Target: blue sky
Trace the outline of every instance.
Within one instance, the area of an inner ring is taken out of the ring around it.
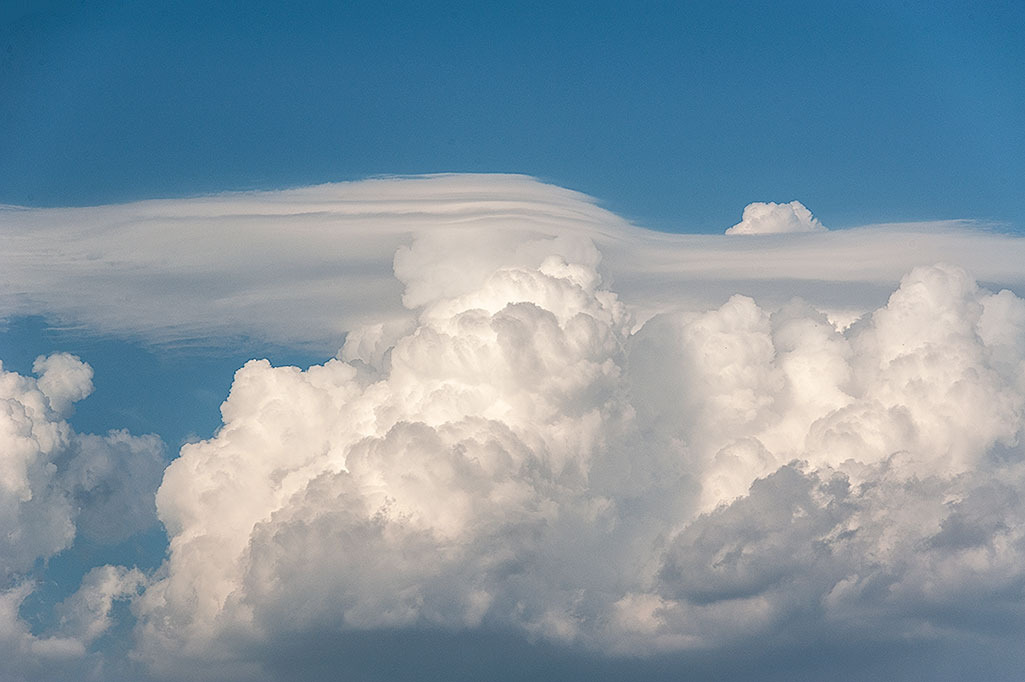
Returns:
[[[440,172],[522,172],[593,195],[611,209],[647,226],[674,231],[719,232],[749,201],[800,199],[831,224],[841,226],[885,221],[975,218],[1021,225],[1025,149],[1022,8],[1020,3],[640,3],[317,3],[177,4],[86,3],[15,3],[3,23],[3,138],[0,149],[0,202],[25,205],[81,205],[239,189],[269,189],[382,174]]]
[[[0,680],[91,679],[650,679],[813,680],[840,669],[846,679],[961,679],[972,669],[995,681],[1025,675],[1014,646],[1025,632],[1025,384],[1025,4],[952,2],[159,3],[38,1],[0,6],[0,206],[0,251],[0,397],[12,406],[0,419],[0,595]],[[741,220],[760,235],[722,236]]]

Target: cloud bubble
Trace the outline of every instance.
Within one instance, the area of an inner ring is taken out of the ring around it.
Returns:
[[[793,201],[785,204],[755,202],[748,205],[744,209],[741,222],[727,229],[725,235],[756,235],[826,231],[826,227],[800,202]]]

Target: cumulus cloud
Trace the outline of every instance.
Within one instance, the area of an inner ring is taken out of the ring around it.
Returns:
[[[145,580],[140,570],[111,566],[99,566],[86,573],[78,590],[57,606],[59,622],[47,633],[35,633],[19,612],[21,606],[37,587],[32,581],[24,581],[10,588],[0,590],[0,652],[3,662],[0,678],[7,682],[46,681],[56,679],[73,679],[99,682],[115,679],[143,679],[146,673],[126,661],[112,660],[101,652],[91,650],[95,641],[105,635],[114,623],[111,615],[115,602],[131,600]]]
[[[125,595],[110,585],[138,579],[142,574],[112,567],[93,570],[83,583],[82,591],[64,608],[71,627],[62,626],[52,633],[37,634],[20,618],[19,607],[36,587],[30,576],[36,563],[68,549],[79,535],[104,543],[118,542],[156,523],[153,496],[164,464],[162,443],[154,436],[134,436],[119,430],[103,436],[76,433],[65,419],[74,403],[92,393],[92,368],[67,352],[38,357],[33,366],[36,378],[0,369],[0,650],[3,654],[5,675],[48,678],[58,673],[79,677],[99,663],[86,657],[87,647],[109,624],[105,619],[113,600]]]
[[[826,231],[826,227],[800,202],[793,201],[785,204],[755,202],[748,205],[744,209],[741,222],[727,229],[725,235],[756,235]]]
[[[214,439],[186,446],[166,473],[156,501],[172,540],[168,562],[138,602],[140,655],[158,671],[179,671],[187,661],[222,662],[238,642],[265,643],[309,633],[409,628],[495,629],[625,654],[722,649],[766,637],[785,641],[799,631],[912,639],[938,632],[985,636],[980,624],[997,615],[1015,623],[1025,603],[1009,596],[1020,579],[1022,440],[1025,417],[1025,302],[1006,291],[993,294],[958,267],[939,265],[912,270],[882,307],[842,332],[820,311],[800,300],[770,311],[741,295],[708,312],[661,314],[640,326],[594,268],[598,259],[575,243],[554,241],[485,277],[476,290],[428,278],[400,264],[435,257],[436,245],[416,240],[397,260],[396,269],[416,292],[416,323],[395,333],[386,353],[365,349],[364,338],[384,339],[377,326],[341,351],[342,358],[304,370],[254,360],[239,371],[223,409],[224,425]]]
[[[65,353],[56,353],[34,361],[35,378],[0,369],[0,546],[0,582],[27,571],[36,559],[48,557],[70,546],[79,524],[86,534],[109,541],[118,541],[154,523],[154,509],[150,498],[163,464],[162,443],[154,436],[135,437],[118,430],[103,436],[76,433],[64,418],[73,403],[92,392],[92,369],[76,357]]]
[[[83,578],[78,590],[58,606],[59,626],[61,633],[87,645],[105,633],[112,625],[111,612],[115,601],[128,599],[136,595],[146,580],[141,570],[105,565],[90,570]]]

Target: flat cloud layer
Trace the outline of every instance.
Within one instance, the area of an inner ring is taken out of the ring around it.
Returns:
[[[336,358],[304,370],[252,360],[237,372],[215,437],[185,446],[165,472],[155,503],[170,539],[167,561],[151,576],[112,566],[96,568],[64,606],[64,636],[82,652],[110,625],[111,602],[131,596],[136,624],[132,654],[159,678],[303,679],[323,641],[392,641],[408,632],[438,638],[497,633],[587,654],[683,662],[736,660],[743,671],[769,654],[813,647],[845,655],[850,679],[869,678],[864,661],[938,650],[1001,652],[994,677],[1016,678],[1023,668],[1011,643],[1025,631],[1025,302],[1011,290],[1021,286],[1022,240],[952,224],[883,227],[738,239],[654,234],[628,226],[578,195],[519,177],[442,176],[329,186],[291,192],[68,211],[94,216],[63,249],[66,280],[94,290],[144,279],[140,266],[177,294],[191,276],[205,282],[152,332],[145,309],[109,310],[30,277],[29,259],[57,212],[13,211],[21,245],[5,256],[21,293],[3,298],[11,313],[29,302],[55,314],[162,342],[245,333],[276,341],[322,343],[333,329],[349,331]],[[65,355],[39,361],[37,380],[16,378],[57,406],[87,393],[82,365]],[[173,224],[205,245],[193,255],[167,231]],[[28,561],[61,550],[57,536],[43,548],[15,547]],[[146,212],[179,215],[180,221],[132,222]],[[155,285],[136,300],[157,307],[165,294]],[[337,660],[322,675],[332,679],[354,663]],[[7,631],[30,637],[11,615]],[[352,266],[356,293],[342,287]],[[369,296],[351,313],[347,300]]]
[[[572,261],[588,264],[597,246],[602,274],[640,321],[666,310],[701,310],[720,305],[739,292],[773,307],[796,295],[848,318],[883,304],[896,281],[914,266],[955,261],[981,281],[1023,291],[1024,241],[957,222],[895,225],[802,234],[758,235],[742,240],[713,235],[664,234],[636,228],[579,193],[512,175],[442,175],[410,178],[388,178],[272,192],[245,193],[87,208],[51,209],[0,208],[0,225],[6,242],[0,253],[0,316],[46,313],[64,324],[80,324],[94,330],[134,336],[160,343],[219,343],[244,337],[334,353],[344,333],[367,324],[411,324],[413,317],[403,303],[419,306],[420,290],[435,283],[452,295],[475,290],[493,270],[504,265],[533,264],[556,244]],[[421,245],[413,260],[405,254],[414,238]],[[406,286],[393,277],[393,261]]]

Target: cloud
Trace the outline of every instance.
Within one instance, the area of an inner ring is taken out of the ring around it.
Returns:
[[[797,633],[817,633],[816,638],[925,642],[944,640],[954,643],[1021,634],[1025,605],[1017,594],[1022,546],[1021,465],[947,475],[917,475],[906,469],[900,452],[885,461],[847,473],[838,468],[788,464],[754,483],[748,494],[692,521],[672,540],[656,583],[661,606],[650,642],[662,638],[670,645],[682,629],[706,646],[720,647],[760,638],[783,645]]]
[[[719,235],[661,234],[637,228],[576,192],[515,175],[442,175],[405,178],[386,178],[297,189],[70,209],[0,208],[5,247],[0,254],[0,316],[41,313],[64,323],[160,343],[236,343],[241,339],[298,346],[333,354],[345,332],[377,324],[399,329],[412,324],[423,288],[438,284],[451,296],[475,290],[495,268],[535,262],[548,243],[575,244],[567,259],[589,266],[600,252],[599,270],[641,322],[660,312],[716,308],[737,292],[753,296],[764,306],[781,306],[796,294],[846,320],[884,303],[893,283],[915,266],[954,261],[985,282],[1024,293],[1025,240],[985,231],[963,222],[894,225],[789,235],[766,235],[752,244]],[[404,251],[415,240],[421,245],[414,261]],[[797,215],[788,204],[775,209]]]
[[[567,645],[631,655],[728,650],[767,638],[781,644],[805,631],[832,643],[881,635],[904,641],[987,637],[986,623],[1001,618],[1000,635],[1019,629],[1022,600],[1011,595],[1020,580],[1022,439],[1025,422],[1025,302],[1006,291],[991,294],[957,266],[915,268],[882,306],[842,333],[811,305],[797,301],[772,311],[741,295],[706,313],[663,313],[637,329],[628,309],[591,265],[571,262],[569,252],[598,260],[573,242],[553,242],[515,266],[497,268],[473,291],[417,276],[417,321],[388,344],[389,352],[363,352],[362,340],[336,360],[304,370],[253,360],[237,373],[216,438],[187,446],[167,470],[156,501],[172,541],[167,564],[137,603],[140,655],[157,671],[173,676],[186,664],[251,663],[244,651],[315,634],[393,630],[504,631]],[[415,241],[398,263],[437,257],[435,243]]]
[[[162,442],[154,436],[134,436],[119,430],[103,436],[76,433],[65,420],[74,403],[92,393],[92,368],[67,352],[38,357],[33,366],[36,378],[0,369],[0,647],[4,660],[5,675],[47,679],[58,673],[79,678],[103,661],[87,656],[87,645],[107,627],[106,615],[113,599],[122,597],[122,592],[107,590],[105,598],[97,595],[107,588],[95,582],[102,573],[107,581],[128,579],[124,569],[109,567],[95,570],[84,580],[82,593],[71,599],[66,610],[74,627],[36,634],[19,615],[19,607],[37,586],[31,578],[36,561],[48,559],[71,547],[78,535],[106,544],[119,542],[157,522],[153,497],[164,463]],[[85,607],[89,606],[91,622],[86,626]]]
[[[38,585],[27,580],[10,588],[0,589],[0,653],[3,657],[2,679],[6,682],[46,681],[56,679],[74,679],[100,682],[114,679],[137,680],[147,678],[146,672],[128,660],[118,660],[93,649],[93,644],[107,633],[113,624],[112,612],[115,602],[131,600],[146,579],[139,570],[107,565],[96,567],[85,574],[78,590],[57,606],[59,621],[49,633],[35,633],[18,611]]]
[[[111,611],[116,600],[128,599],[136,594],[146,581],[140,570],[106,565],[91,569],[83,578],[78,590],[58,606],[61,632],[86,645],[90,644],[107,631],[112,626]]]
[[[0,557],[0,584],[28,570],[36,559],[49,557],[70,546],[78,529],[95,538],[115,542],[153,524],[155,508],[149,498],[158,481],[163,462],[163,445],[154,435],[137,437],[118,430],[103,436],[76,433],[64,419],[73,403],[92,392],[92,369],[76,357],[64,352],[37,358],[33,366],[38,379],[0,369]]]
[[[131,655],[162,679],[302,679],[317,652],[379,650],[383,641],[415,645],[531,641],[554,660],[623,656],[665,679],[682,670],[756,669],[797,670],[789,654],[804,648],[831,652],[853,679],[867,679],[863,661],[883,661],[885,678],[912,656],[922,665],[954,652],[1000,652],[1023,631],[1025,423],[1025,240],[956,223],[880,226],[738,240],[727,236],[661,235],[628,225],[581,195],[516,176],[431,176],[93,209],[6,211],[16,246],[4,253],[6,314],[30,309],[163,343],[195,339],[231,343],[238,336],[331,348],[334,358],[303,370],[254,359],[237,371],[214,438],[186,445],[164,473],[154,505],[170,539],[166,562],[148,577],[126,567],[98,566],[58,609],[61,626],[35,635],[16,614],[32,587],[18,577],[34,560],[61,552],[76,534],[110,539],[133,531],[119,524],[153,502],[136,495],[147,472],[132,469],[156,445],[118,431],[102,437],[74,434],[61,415],[90,391],[89,368],[69,355],[40,359],[36,379],[5,372],[13,433],[35,433],[3,460],[11,532],[39,523],[41,531],[11,535],[3,641],[86,658],[113,628],[116,600],[130,600],[135,623]],[[360,666],[336,653],[325,679]],[[1006,654],[993,667],[1013,679],[1022,665]],[[45,506],[30,517],[19,505]]]
[[[744,209],[741,222],[727,229],[725,235],[755,235],[827,231],[825,226],[800,202],[793,201],[785,204],[755,202],[748,205]]]

